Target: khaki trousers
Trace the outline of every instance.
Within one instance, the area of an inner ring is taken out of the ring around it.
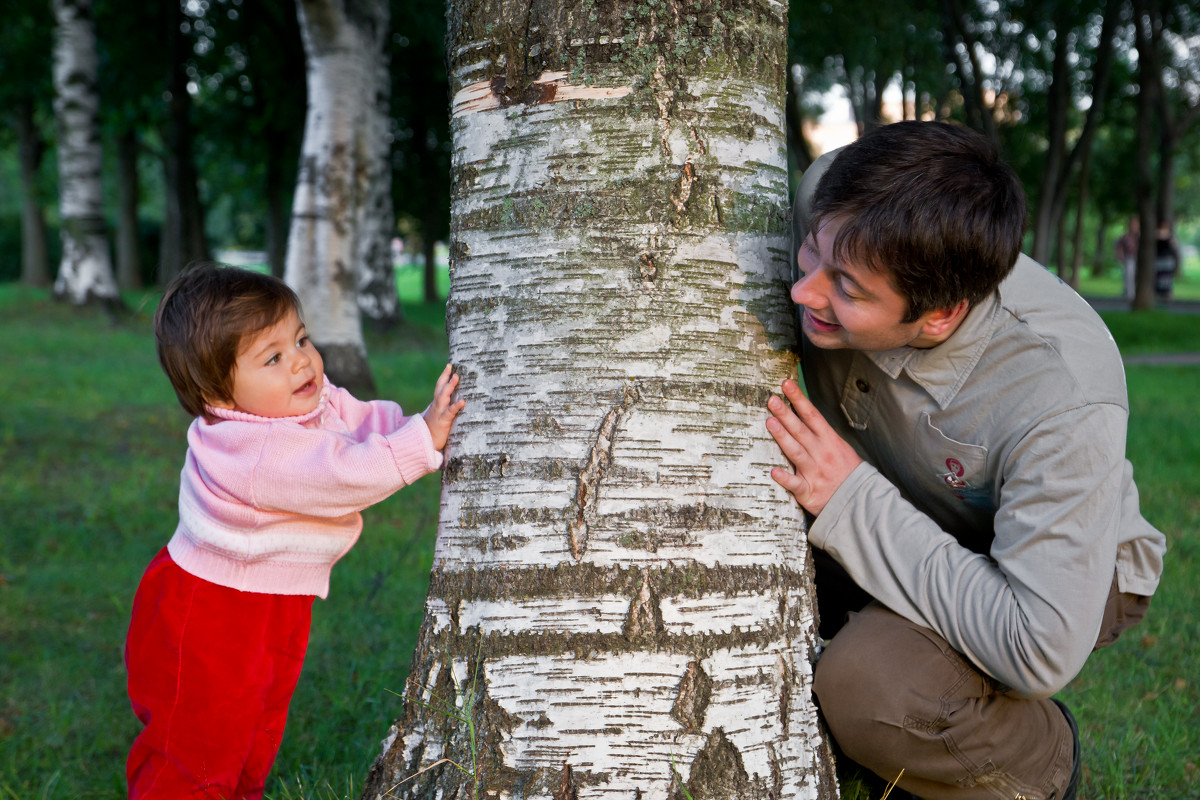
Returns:
[[[1033,700],[1012,693],[972,665],[935,632],[911,622],[872,600],[858,611],[848,610],[868,595],[847,591],[845,573],[826,556],[817,559],[817,584],[822,636],[833,636],[816,665],[814,688],[820,710],[841,752],[890,783],[904,769],[898,787],[927,800],[1061,799],[1073,767],[1073,736],[1063,713],[1051,699]],[[1097,648],[1112,643],[1121,632],[1143,619],[1150,599],[1118,592],[1114,578]]]

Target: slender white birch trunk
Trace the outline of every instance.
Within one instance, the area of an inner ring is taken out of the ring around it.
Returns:
[[[55,20],[54,59],[55,111],[59,135],[58,150],[62,258],[54,289],[55,296],[78,305],[91,302],[120,303],[120,296],[113,272],[111,253],[103,212],[101,184],[102,158],[98,120],[97,65],[95,30],[90,0],[53,0]]]
[[[402,711],[368,780],[364,798],[684,798],[825,798],[837,791],[810,693],[815,640],[808,551],[800,509],[768,476],[782,458],[764,428],[766,398],[794,368],[790,312],[784,102],[786,6],[742,1],[721,11],[701,2],[561,6],[453,0],[450,10],[454,159],[448,331],[467,404],[450,438],[431,587]]]
[[[387,29],[388,7],[386,0],[297,0],[307,65],[308,104],[286,261],[285,280],[298,292],[303,304],[309,333],[320,350],[332,381],[347,388],[368,394],[374,391],[365,349],[358,298],[365,216],[372,196],[371,179],[379,176],[373,160],[378,154],[369,123],[374,119],[373,94]]]

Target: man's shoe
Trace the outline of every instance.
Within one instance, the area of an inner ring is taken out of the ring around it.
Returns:
[[[1081,757],[1079,733],[1076,721],[1066,705],[1055,698],[1053,701],[1063,713],[1070,727],[1073,738],[1073,763],[1070,780],[1061,797],[1055,800],[1076,800],[1077,791],[1081,776]]]

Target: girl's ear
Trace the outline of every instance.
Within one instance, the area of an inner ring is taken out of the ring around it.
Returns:
[[[228,401],[210,398],[205,398],[205,402],[208,406],[228,410],[235,410],[235,403],[232,401]]]

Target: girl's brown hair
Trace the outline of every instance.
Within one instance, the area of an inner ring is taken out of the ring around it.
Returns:
[[[300,302],[294,291],[279,279],[252,271],[209,262],[191,264],[168,286],[156,312],[154,322],[157,354],[183,408],[193,417],[207,416],[206,406],[215,401],[231,402],[236,361],[244,340],[276,323],[292,310],[300,314]]]

